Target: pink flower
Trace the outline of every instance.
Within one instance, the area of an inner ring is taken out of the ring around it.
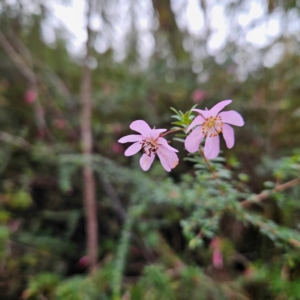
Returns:
[[[29,89],[25,92],[24,97],[25,101],[29,104],[33,103],[36,100],[37,96],[37,92],[33,89]]]
[[[119,154],[123,152],[123,146],[116,142],[112,144],[111,149],[113,152]]]
[[[223,108],[232,102],[232,100],[224,100],[215,105],[214,107],[209,110],[192,109],[199,114],[187,128],[188,133],[192,128],[193,130],[187,137],[185,141],[185,146],[187,150],[191,153],[195,152],[199,149],[199,145],[205,136],[206,138],[204,149],[204,154],[207,159],[212,159],[218,156],[220,148],[220,143],[219,134],[222,132],[227,148],[233,148],[235,140],[233,128],[229,124],[237,126],[244,126],[244,121],[241,115],[235,111],[232,110],[219,113]]]
[[[166,140],[160,136],[162,132],[166,132],[166,129],[151,129],[145,121],[141,120],[136,120],[130,124],[130,128],[135,131],[141,134],[139,135],[129,135],[121,138],[118,142],[120,143],[135,142],[124,152],[125,156],[130,156],[135,154],[142,149],[143,154],[140,159],[140,165],[144,171],[148,171],[153,162],[156,154],[157,154],[164,169],[169,172],[178,164],[178,158],[175,152],[179,152],[175,148],[171,147]]]
[[[85,256],[81,257],[77,263],[77,266],[81,269],[83,269],[89,265],[89,258],[86,254]]]
[[[216,237],[211,241],[210,246],[213,250],[212,260],[213,266],[217,269],[222,269],[223,267],[223,257],[221,251],[221,243],[222,243],[220,238]]]
[[[223,267],[223,257],[221,251],[219,249],[215,249],[213,252],[212,260],[213,266],[217,269],[222,269]]]
[[[196,89],[192,94],[192,99],[194,103],[199,103],[203,101],[206,97],[207,96],[205,91],[200,89]]]

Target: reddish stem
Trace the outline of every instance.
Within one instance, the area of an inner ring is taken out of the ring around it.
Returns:
[[[183,127],[182,129],[177,129],[168,131],[160,135],[160,137],[162,137],[174,132],[183,131],[184,131]]]
[[[84,158],[83,175],[83,200],[85,212],[86,222],[87,248],[87,252],[89,259],[89,270],[90,272],[94,271],[97,265],[98,234],[97,215],[97,210],[95,190],[95,181],[93,172],[91,159],[92,151],[92,140],[91,117],[92,113],[91,90],[91,72],[88,66],[88,62],[90,51],[91,32],[89,24],[92,11],[92,0],[87,1],[87,24],[86,28],[87,32],[86,53],[83,69],[83,73],[81,91],[81,141]]]

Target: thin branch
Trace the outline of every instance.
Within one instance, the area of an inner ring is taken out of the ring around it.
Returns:
[[[290,238],[286,241],[292,245],[297,248],[300,248],[300,242],[297,240],[293,238]],[[270,230],[270,228],[263,222],[259,221],[258,223],[257,221],[257,225],[261,228],[265,228],[267,230],[272,232],[272,230]],[[276,231],[275,233],[273,229],[273,233],[276,234]]]
[[[255,203],[261,202],[262,201],[266,199],[273,194],[277,192],[281,192],[288,189],[300,184],[300,178],[296,178],[292,180],[280,185],[278,185],[273,189],[268,191],[264,191],[259,194],[256,195],[240,202],[240,205],[244,208],[246,208]],[[201,148],[200,147],[199,152],[203,158],[208,167],[208,168],[212,174],[213,178],[216,179],[218,178],[218,174],[216,173],[211,165],[205,156]],[[300,248],[300,242],[295,239],[291,238],[287,240],[290,244],[297,248]],[[258,222],[257,225],[261,228],[265,228],[268,226],[262,222]],[[221,191],[219,184],[217,186],[221,193],[223,193],[222,189]]]
[[[59,92],[64,98],[66,102],[66,104],[70,106],[71,101],[71,93],[66,85],[62,80],[45,62],[40,60],[35,57],[34,62],[30,51],[26,45],[21,41],[17,35],[10,31],[8,35],[11,42],[14,47],[22,56],[27,62],[31,69],[33,69],[33,65],[35,65],[41,69],[47,71],[49,75],[52,84],[55,85],[55,90]],[[70,136],[78,138],[77,132],[67,118],[60,108],[56,105],[55,101],[49,101],[49,104],[52,105],[59,117],[63,119],[67,126],[64,128]],[[50,94],[48,86],[44,86],[47,88],[47,91],[50,98]],[[52,96],[50,100],[53,100]]]
[[[127,215],[125,210],[114,188],[111,183],[103,178],[101,178],[101,179],[103,186],[104,189],[106,193],[109,197],[111,201],[112,205],[116,212],[121,222],[124,223],[126,219]]]
[[[29,49],[27,47],[19,38],[14,32],[9,32],[9,38],[13,45],[18,51],[18,52],[22,54],[22,57],[25,57],[32,69],[34,64],[35,65],[44,70],[48,71],[51,75],[52,82],[63,97],[68,100],[71,101],[71,93],[66,85],[58,75],[43,61],[35,57],[34,62]]]
[[[184,131],[183,127],[182,129],[176,129],[168,131],[160,135],[160,137],[162,137],[171,133],[177,132],[180,131]]]
[[[16,146],[22,148],[26,150],[30,150],[32,147],[32,145],[24,139],[22,137],[14,136],[6,132],[0,131],[0,140],[6,143],[15,145]]]
[[[86,17],[86,29],[87,33],[86,50],[83,69],[83,74],[81,86],[81,137],[82,149],[85,160],[85,164],[83,167],[83,199],[85,212],[86,224],[87,246],[87,252],[89,259],[89,271],[92,272],[96,269],[98,257],[98,234],[97,211],[95,188],[95,180],[93,172],[91,157],[93,143],[92,138],[91,117],[92,113],[91,90],[91,71],[88,65],[88,61],[90,54],[91,33],[90,24],[91,15],[93,10],[93,1],[86,1],[87,8]]]
[[[33,61],[32,56],[30,51],[24,44],[20,39],[13,31],[9,31],[7,34],[7,36],[12,46],[21,54],[24,61],[26,61],[27,65],[31,66],[32,68],[33,64]]]
[[[109,181],[102,177],[101,179],[103,186],[104,189],[106,193],[110,198],[112,205],[116,212],[121,222],[121,223],[125,223],[127,216],[127,214],[124,207],[113,186]],[[132,236],[135,242],[137,243],[141,250],[146,260],[150,262],[154,261],[155,259],[154,255],[150,252],[139,237],[133,233]]]
[[[0,29],[0,44],[3,49],[15,65],[21,74],[26,78],[29,83],[30,87],[36,92],[37,96],[37,98],[33,103],[34,108],[35,112],[35,117],[37,126],[41,133],[43,133],[46,129],[46,123],[44,117],[44,111],[38,99],[38,94],[37,79],[35,74],[32,70],[32,69],[28,67],[22,58],[10,43],[6,37]]]
[[[7,39],[1,30],[0,31],[0,44],[6,53],[16,66],[22,75],[29,81],[31,85],[35,85],[36,84],[36,80],[35,75],[31,69],[26,65],[24,61],[21,57],[12,46]]]
[[[201,147],[199,148],[199,152],[208,168],[211,173],[212,173],[213,179],[218,179],[219,175],[218,177],[217,171],[216,173],[214,169],[212,166],[209,161],[205,156],[203,151]]]
[[[274,193],[279,192],[281,192],[285,190],[293,187],[299,184],[300,184],[300,178],[297,178],[277,186],[273,189],[268,191],[264,191],[259,194],[248,199],[244,200],[241,203],[240,201],[241,206],[245,208],[248,207],[253,204],[256,203],[260,202],[266,199],[271,195]]]

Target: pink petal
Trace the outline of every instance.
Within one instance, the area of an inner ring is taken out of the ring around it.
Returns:
[[[192,122],[187,129],[186,132],[188,132],[196,126],[198,125],[202,125],[205,120],[201,115],[198,115]]]
[[[226,143],[226,145],[229,149],[233,147],[234,145],[235,140],[234,131],[232,127],[226,124],[223,125],[223,129],[222,131],[224,139]]]
[[[172,150],[170,150],[166,148],[163,146],[159,146],[157,152],[157,154],[164,169],[169,172],[174,168],[177,166],[179,160],[176,153]]]
[[[143,137],[140,135],[128,135],[126,136],[125,136],[119,139],[118,142],[121,143],[134,142],[141,141]]]
[[[140,142],[137,142],[133,144],[128,148],[127,149],[124,154],[126,156],[131,156],[135,154],[141,150],[142,146]]]
[[[130,128],[135,131],[139,132],[141,134],[145,137],[149,137],[149,136],[151,132],[151,128],[149,126],[145,121],[141,120],[136,120],[130,124]]]
[[[185,140],[185,148],[186,148],[188,152],[193,153],[199,150],[199,146],[204,136],[202,132],[202,126],[199,126],[193,130],[187,137]]]
[[[143,154],[140,159],[140,164],[141,168],[145,171],[148,171],[152,164],[155,157],[155,154],[152,153],[151,156],[146,155],[148,154]]]
[[[163,146],[171,151],[176,152],[178,152],[178,150],[172,147],[168,144],[167,140],[161,137],[157,139],[157,144],[159,145],[163,145]]]
[[[244,121],[241,115],[235,111],[231,110],[232,111],[228,111],[222,112],[218,115],[222,118],[222,122],[230,124],[237,126],[242,126],[244,125]]]
[[[162,132],[164,132],[168,129],[151,129],[151,131],[150,135],[153,140],[156,140]]]
[[[215,249],[213,253],[212,259],[213,265],[216,269],[222,269],[223,267],[223,258],[222,254],[219,249]]]
[[[210,109],[210,116],[217,116],[220,111],[226,106],[230,104],[233,101],[231,100],[225,100],[223,101],[222,101],[218,103]]]
[[[196,112],[201,116],[206,119],[209,117],[210,117],[210,112],[211,111],[207,110],[193,109],[191,110]]]
[[[206,140],[204,148],[204,154],[206,158],[211,159],[212,159],[218,156],[220,148],[220,142],[219,135],[212,137],[207,137]]]
[[[84,268],[88,266],[90,261],[88,256],[86,255],[82,257],[81,257],[77,263],[77,266],[83,269]]]

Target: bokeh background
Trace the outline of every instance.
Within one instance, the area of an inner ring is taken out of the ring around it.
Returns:
[[[214,234],[206,234],[196,248],[182,232],[182,222],[192,211],[186,202],[198,192],[190,187],[191,180],[198,180],[192,162],[183,159],[188,155],[179,139],[171,143],[180,150],[180,163],[170,174],[165,172],[157,160],[146,174],[139,167],[139,156],[123,157],[126,146],[117,142],[120,137],[130,133],[129,123],[140,118],[157,128],[172,128],[171,107],[186,113],[195,104],[201,109],[210,108],[220,100],[233,99],[230,109],[238,110],[245,118],[245,127],[236,128],[236,145],[229,151],[222,142],[223,167],[229,169],[233,180],[240,180],[243,184],[236,189],[258,194],[268,186],[272,188],[280,176],[274,177],[274,167],[280,164],[282,157],[291,157],[288,167],[299,177],[300,121],[300,0],[294,0],[58,0],[0,0],[0,290],[0,300],[31,299],[249,299],[300,299],[300,256],[296,247],[281,248],[253,226],[248,226],[231,216],[223,215]],[[282,195],[280,204],[272,198],[250,209],[280,226],[291,227],[298,236],[300,218],[299,209],[300,191],[297,186]],[[179,191],[185,196],[177,200]]]

